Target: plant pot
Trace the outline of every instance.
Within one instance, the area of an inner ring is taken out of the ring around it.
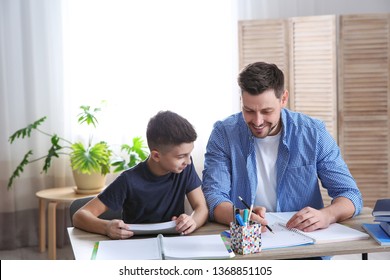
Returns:
[[[103,175],[99,173],[83,174],[75,170],[73,170],[73,175],[76,185],[75,191],[76,193],[85,194],[95,194],[100,192],[105,186],[106,179],[106,175]]]

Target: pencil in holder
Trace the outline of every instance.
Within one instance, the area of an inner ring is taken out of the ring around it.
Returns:
[[[244,226],[240,226],[239,224],[233,223],[230,224],[231,247],[235,253],[243,255],[261,252],[261,225],[254,222],[250,222],[249,224]]]

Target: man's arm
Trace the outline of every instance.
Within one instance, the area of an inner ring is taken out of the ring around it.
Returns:
[[[335,199],[334,199],[331,205],[328,206],[320,210],[320,211],[325,213],[329,220],[330,224],[333,223],[340,222],[350,218],[354,215],[355,211],[355,207],[353,203],[347,198],[343,197],[339,197]]]
[[[203,174],[203,183],[202,187],[207,203],[210,212],[209,213],[210,219],[221,223],[228,224],[232,219],[232,210],[229,211],[228,208],[232,209],[232,205],[230,196],[231,188],[231,159],[227,152],[229,145],[225,141],[227,138],[223,130],[221,122],[217,122],[214,127],[207,145],[206,150]],[[225,215],[230,215],[230,217],[222,217]],[[219,213],[215,213],[216,210]]]
[[[347,212],[353,207],[354,211],[351,215],[356,215],[360,213],[363,203],[361,193],[350,171],[341,154],[340,149],[334,139],[325,128],[323,123],[321,129],[319,132],[319,136],[317,154],[318,161],[317,164],[318,176],[320,179],[323,187],[325,187],[328,191],[329,196],[333,198],[332,207],[339,198],[344,198],[342,204],[344,207],[348,207]],[[339,209],[344,213],[344,209]],[[352,207],[349,203],[353,203]],[[340,221],[338,218],[336,221]]]
[[[214,210],[214,220],[219,223],[228,225],[234,220],[233,211],[233,205],[229,202],[221,202]]]
[[[359,213],[362,206],[362,201],[361,194],[348,168],[341,155],[340,150],[335,141],[326,129],[322,122],[318,131],[319,137],[317,145],[317,171],[323,187],[327,189],[329,194],[333,199],[332,204],[328,206],[318,210],[311,207],[306,207],[297,212],[287,223],[287,227],[292,228],[296,228],[305,231],[313,231],[317,229],[328,227],[330,224],[342,221],[351,217]]]

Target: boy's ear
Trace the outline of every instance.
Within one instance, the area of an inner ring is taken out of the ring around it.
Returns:
[[[152,150],[151,153],[151,155],[150,155],[152,159],[156,162],[159,162],[160,160],[160,153],[156,150]]]

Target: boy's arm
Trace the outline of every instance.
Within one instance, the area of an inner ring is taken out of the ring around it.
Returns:
[[[82,207],[74,214],[72,218],[74,226],[81,229],[86,231],[100,234],[105,235],[113,239],[124,239],[133,236],[133,232],[126,229],[127,227],[125,223],[121,220],[106,220],[98,218],[100,215],[108,210],[108,208],[99,198],[95,197],[90,201]]]
[[[187,198],[194,212],[194,214],[192,217],[196,224],[196,229],[202,226],[203,226],[207,219],[208,215],[208,210],[204,195],[202,190],[200,186],[199,187],[193,190],[187,194]]]

